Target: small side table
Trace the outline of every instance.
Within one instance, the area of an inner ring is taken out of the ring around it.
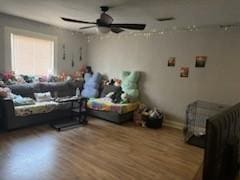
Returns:
[[[71,104],[71,121],[67,121],[59,123],[52,123],[51,126],[58,131],[64,130],[65,129],[79,127],[79,126],[88,124],[87,117],[87,98],[72,96],[74,97],[69,97],[57,98],[55,101],[58,103],[65,103],[70,102]],[[73,105],[77,103],[78,103],[78,107],[77,108]],[[78,120],[75,120],[76,119]]]

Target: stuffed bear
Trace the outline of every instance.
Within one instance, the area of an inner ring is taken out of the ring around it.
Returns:
[[[84,88],[81,94],[84,97],[89,98],[93,98],[98,97],[99,93],[99,89],[102,77],[103,76],[99,73],[92,74],[88,73],[86,73],[84,78],[85,80]]]
[[[131,72],[126,71],[122,72],[122,89],[127,95],[130,101],[132,102],[136,101],[139,97],[138,82],[140,76],[140,72]]]

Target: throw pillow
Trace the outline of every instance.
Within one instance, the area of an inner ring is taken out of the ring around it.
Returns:
[[[47,92],[43,93],[34,93],[35,98],[37,102],[41,102],[50,101],[53,99],[50,92]]]

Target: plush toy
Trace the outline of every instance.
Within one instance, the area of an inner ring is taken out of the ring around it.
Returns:
[[[52,82],[52,76],[51,75],[49,76],[45,76],[43,75],[38,77],[39,82],[48,82],[46,81]]]
[[[3,72],[1,75],[2,80],[7,84],[9,85],[14,84],[15,81],[16,83],[15,72],[13,71],[6,71],[8,72]]]
[[[8,79],[14,80],[15,78],[15,72],[13,71],[6,71],[8,72],[4,72],[2,73],[4,81],[5,80],[10,80]]]
[[[114,86],[120,87],[121,85],[121,80],[119,79],[114,79]]]
[[[21,75],[17,75],[19,76],[16,76],[16,79],[17,83],[21,84],[22,83],[26,83],[24,79]]]
[[[0,80],[0,87],[5,87],[5,85],[4,81]]]
[[[114,83],[114,79],[111,79],[107,81],[106,84],[107,85],[114,85],[115,81]]]
[[[3,98],[10,97],[11,93],[11,90],[8,88],[7,87],[3,88],[0,87],[0,97]]]
[[[138,82],[140,76],[140,72],[132,72],[124,71],[122,74],[122,84],[121,86],[123,90],[128,96],[129,100],[132,102],[136,101],[139,97]]]
[[[64,81],[66,79],[67,75],[65,72],[61,72],[63,73],[60,73],[59,77],[58,77],[60,81]]]
[[[112,98],[112,102],[115,103],[120,103],[122,99],[121,98],[122,92],[123,94],[122,88],[120,88],[115,92],[114,92],[113,96],[110,98]]]
[[[121,102],[119,103],[123,104],[128,103],[128,97],[127,93],[122,93],[121,96]]]
[[[133,119],[136,125],[139,125],[144,127],[145,123],[143,120],[143,118],[142,118],[145,113],[146,113],[148,109],[146,105],[144,104],[139,104],[138,108],[134,111],[134,114]]]
[[[7,92],[3,89],[5,88],[0,88],[0,97],[3,98],[7,97]]]
[[[121,84],[121,80],[119,79],[113,78],[115,79],[105,80],[103,83],[104,85],[109,86],[114,86],[118,87],[118,90],[116,92],[110,93],[108,94],[108,98],[111,98],[113,103],[120,103],[122,104],[130,102],[128,101],[128,97],[127,93],[125,93],[122,89]]]
[[[22,75],[23,78],[25,82],[30,83],[34,82],[35,77],[34,76]]]
[[[117,103],[124,104],[129,102],[128,99],[128,98],[127,94],[123,92],[121,88],[118,90],[119,91],[109,93],[106,97],[107,97],[111,98],[113,103]]]
[[[68,81],[72,80],[72,78],[69,74],[66,78],[66,81]]]
[[[102,81],[102,85],[103,87],[108,85],[109,81],[110,80],[106,80],[106,79]]]
[[[84,78],[85,80],[84,88],[81,94],[83,97],[90,98],[98,97],[99,93],[99,88],[101,83],[102,75],[99,73],[92,74],[86,73]]]
[[[113,78],[115,79],[106,80],[104,81],[104,85],[113,85],[119,87],[121,86],[121,80],[119,79]]]

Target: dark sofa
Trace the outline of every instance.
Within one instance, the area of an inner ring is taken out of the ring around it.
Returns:
[[[69,117],[72,110],[68,109],[54,110],[48,113],[35,114],[27,116],[21,117],[23,116],[16,116],[13,101],[10,99],[1,99],[1,101],[0,105],[2,118],[1,119],[1,123],[3,126],[5,130],[10,130],[28,126],[31,125],[49,122],[53,120],[61,119],[65,117]],[[77,87],[81,89],[82,89],[83,82],[79,81],[77,82],[69,81],[67,82],[44,83],[29,83],[16,85],[12,85],[8,86],[12,91],[12,93],[19,95],[21,95],[24,97],[29,97],[34,98],[34,93],[41,92],[46,92],[50,91],[53,97],[57,92],[58,97],[71,96],[75,95],[76,89]]]

